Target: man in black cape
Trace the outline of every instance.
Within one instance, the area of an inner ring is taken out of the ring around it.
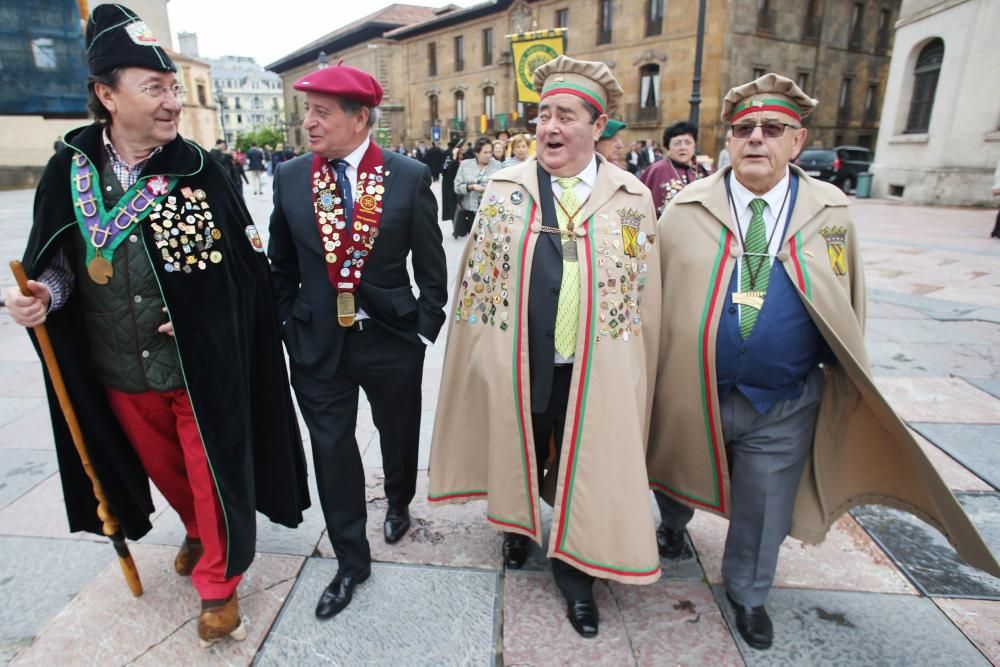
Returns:
[[[109,4],[96,7],[87,25],[90,107],[98,122],[66,134],[66,147],[50,159],[36,193],[33,224],[24,258],[31,297],[12,289],[6,302],[15,321],[30,328],[45,321],[95,472],[126,537],[137,540],[151,530],[149,476],[181,517],[187,536],[173,564],[178,574],[190,577],[203,602],[197,630],[204,645],[226,637],[245,638],[235,588],[254,558],[256,510],[282,525],[297,526],[308,503],[305,462],[289,389],[262,243],[245,205],[220,165],[199,147],[177,135],[177,120],[185,91],[177,81],[176,67],[142,20],[124,6]],[[92,489],[76,452],[47,374],[46,383],[70,530],[102,533]]]

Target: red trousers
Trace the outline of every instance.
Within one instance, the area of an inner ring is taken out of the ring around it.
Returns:
[[[225,599],[233,594],[242,576],[226,577],[227,531],[221,506],[187,391],[182,389],[165,392],[124,393],[108,388],[106,393],[111,408],[138,455],[149,477],[181,518],[189,538],[200,539],[205,551],[192,573],[192,583],[202,599],[209,600]]]

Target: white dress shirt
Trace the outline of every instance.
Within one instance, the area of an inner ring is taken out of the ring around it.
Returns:
[[[770,271],[776,256],[782,244],[784,232],[787,227],[791,207],[790,178],[788,167],[783,178],[768,192],[759,196],[751,192],[736,179],[733,171],[728,175],[733,200],[732,203],[738,216],[737,222],[743,239],[746,239],[753,213],[750,204],[753,199],[760,198],[767,203],[763,212],[766,236],[769,240],[768,249],[769,258],[766,269]],[[737,263],[737,292],[741,289],[744,264],[742,260]],[[777,218],[780,210],[782,219],[780,229],[775,229],[779,222]],[[740,317],[743,309],[739,309]],[[751,266],[757,266],[752,262]]]
[[[751,192],[737,180],[731,171],[729,181],[730,186],[740,231],[744,240],[748,232],[752,217],[751,200],[758,198],[763,199],[767,204],[763,212],[766,235],[769,240],[768,250],[770,267],[782,244],[784,230],[787,226],[788,218],[791,206],[789,187],[790,187],[790,177],[786,166],[786,173],[779,183],[766,193],[759,196]],[[781,229],[774,230],[778,223],[777,217],[780,210],[782,216]],[[739,264],[741,271],[743,264],[742,260]],[[786,193],[789,194],[786,202]]]

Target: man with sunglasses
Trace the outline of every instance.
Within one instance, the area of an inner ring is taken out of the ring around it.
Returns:
[[[780,547],[787,534],[811,543],[822,541],[831,525],[853,505],[880,503],[906,508],[937,524],[968,562],[995,574],[999,567],[975,529],[906,428],[874,386],[863,340],[865,293],[858,239],[841,191],[811,178],[790,162],[802,148],[808,135],[801,122],[818,104],[789,79],[772,73],[728,91],[721,118],[731,124],[726,141],[733,165],[687,186],[670,203],[659,220],[663,290],[662,331],[647,466],[662,518],[657,538],[661,555],[675,559],[688,552],[683,531],[697,507],[730,518],[721,572],[740,636],[756,650],[771,647],[774,631],[764,604],[774,580]]]
[[[45,323],[96,474],[127,538],[138,539],[150,530],[151,501],[148,476],[179,515],[187,535],[173,563],[177,574],[189,577],[202,602],[197,632],[204,645],[225,637],[246,638],[235,590],[255,555],[256,510],[289,527],[297,525],[308,502],[304,456],[289,388],[263,245],[246,208],[221,166],[202,149],[178,136],[177,123],[184,91],[176,76],[176,66],[143,21],[126,7],[109,3],[95,8],[86,26],[90,106],[96,122],[67,134],[64,148],[50,159],[36,193],[33,224],[24,258],[30,297],[12,288],[5,301],[14,320],[27,328]],[[50,382],[46,382],[70,530],[102,533],[93,491],[80,462]]]

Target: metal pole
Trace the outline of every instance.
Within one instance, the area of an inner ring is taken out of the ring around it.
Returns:
[[[700,108],[701,98],[700,90],[701,78],[701,69],[703,50],[705,18],[706,12],[706,0],[699,0],[699,9],[697,30],[696,37],[696,48],[692,88],[692,93],[690,99],[690,106],[689,123],[698,129],[699,123]]]

